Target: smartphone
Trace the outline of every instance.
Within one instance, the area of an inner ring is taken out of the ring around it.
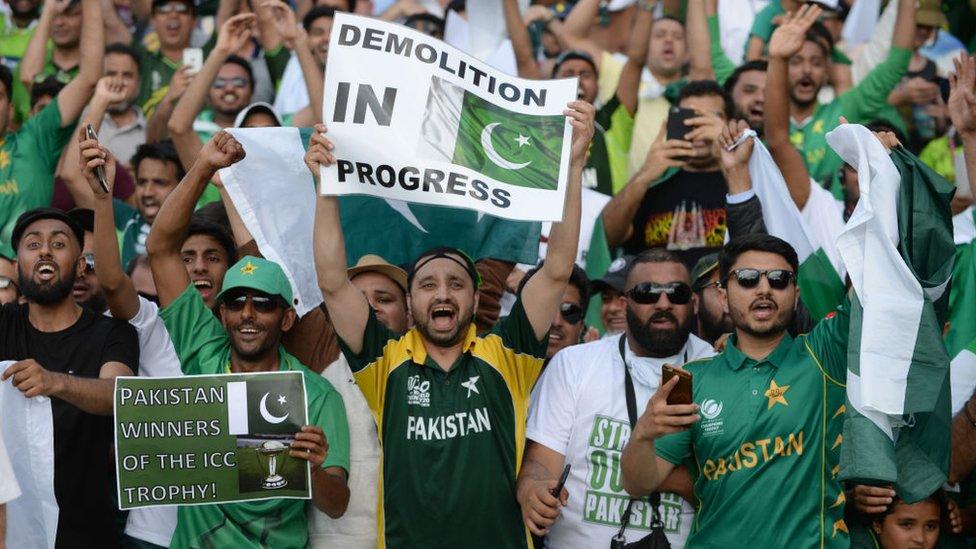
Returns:
[[[97,166],[95,169],[95,174],[101,187],[105,193],[109,193],[109,189],[106,178],[104,166]],[[86,137],[90,140],[98,140],[97,136],[91,124],[86,124]]]
[[[677,376],[679,380],[668,396],[667,401],[668,405],[685,404],[692,404],[692,374],[684,370],[665,364],[662,368],[662,385],[666,383],[673,377]]]
[[[554,497],[559,498],[569,474],[571,468],[571,464],[566,464],[563,470],[559,480],[556,487],[550,490],[550,494]]]
[[[204,60],[203,50],[200,48],[184,48],[183,53],[182,62],[184,66],[189,66],[192,73],[198,73],[202,68]]]
[[[685,125],[685,121],[698,116],[696,112],[692,109],[672,106],[669,111],[666,129],[666,135],[667,139],[674,139],[685,140],[686,137],[695,127]]]

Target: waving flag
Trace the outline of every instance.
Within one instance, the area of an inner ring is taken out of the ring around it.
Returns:
[[[852,300],[847,383],[848,402],[844,429],[839,480],[892,483],[901,497],[911,504],[930,495],[946,481],[949,463],[950,396],[949,359],[941,337],[943,321],[946,317],[954,250],[949,202],[955,188],[905,150],[898,147],[889,154],[865,127],[857,125],[843,125],[826,135],[829,144],[846,162],[858,170],[860,200],[837,244],[851,277],[854,293]]]
[[[802,301],[814,318],[822,318],[831,312],[843,301],[845,290],[843,280],[845,272],[830,236],[821,239],[811,228],[790,196],[785,180],[768,151],[754,131],[748,130],[739,138],[736,147],[747,139],[754,139],[754,149],[748,164],[753,188],[762,205],[764,223],[768,233],[787,241],[797,252],[800,263],[797,281]],[[829,227],[830,219],[817,220]],[[840,216],[838,212],[836,225],[840,225]]]

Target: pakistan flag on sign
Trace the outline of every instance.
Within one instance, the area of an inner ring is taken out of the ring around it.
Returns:
[[[293,434],[306,424],[307,409],[303,375],[299,371],[262,374],[249,374],[241,376],[245,381],[228,381],[227,386],[227,397],[229,428],[229,435],[254,435]]]
[[[553,190],[557,187],[565,124],[564,115],[531,115],[514,112],[495,105],[435,75],[431,82],[417,155],[426,159],[448,162],[469,168],[497,181],[522,187]]]

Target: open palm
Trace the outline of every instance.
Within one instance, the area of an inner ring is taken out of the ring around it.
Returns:
[[[786,22],[776,29],[770,40],[769,47],[769,53],[770,57],[788,58],[800,51],[803,45],[807,31],[817,19],[822,10],[817,5],[807,4],[802,6],[798,12],[787,15]]]
[[[976,60],[965,53],[954,61],[956,71],[949,76],[950,88],[950,94],[948,102],[948,109],[953,124],[959,133],[966,136],[976,135],[976,89]]]

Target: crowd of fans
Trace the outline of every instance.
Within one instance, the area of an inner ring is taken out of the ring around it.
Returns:
[[[754,132],[768,148],[793,203],[836,265],[834,241],[859,201],[858,173],[829,147],[826,134],[845,122],[867,126],[888,149],[902,146],[958,188],[952,203],[958,271],[973,268],[976,108],[976,5],[959,0],[816,0],[532,0],[415,0],[3,0],[0,17],[0,360],[14,361],[0,376],[27,397],[50,396],[54,422],[54,491],[59,509],[56,547],[622,547],[625,540],[647,547],[969,547],[976,535],[976,433],[972,379],[953,380],[952,462],[945,488],[911,503],[892,486],[843,483],[836,477],[843,446],[850,309],[846,300],[827,315],[800,300],[798,252],[767,229],[749,171]],[[520,265],[435,246],[404,266],[374,254],[347,258],[337,197],[320,196],[315,205],[314,264],[325,303],[299,318],[291,284],[282,267],[264,258],[217,174],[248,153],[227,129],[287,126],[315,128],[304,159],[313,177],[337,160],[322,110],[331,34],[337,11],[377,17],[444,40],[474,2],[500,4],[514,69],[523,79],[577,78],[577,98],[565,107],[572,134],[565,216],[548,230],[538,265]],[[199,375],[279,370],[302,371],[308,396],[308,422],[290,444],[289,456],[311,463],[311,499],[118,510],[112,424],[114,377]],[[3,507],[20,493],[0,437],[0,549],[8,526]],[[593,246],[581,212],[599,211],[594,237],[612,252],[609,265],[577,264],[580,250]],[[685,366],[695,383],[692,404],[667,404],[680,376],[662,384],[662,368]],[[976,295],[953,294],[953,312],[976,308]],[[965,345],[976,335],[947,326]]]

